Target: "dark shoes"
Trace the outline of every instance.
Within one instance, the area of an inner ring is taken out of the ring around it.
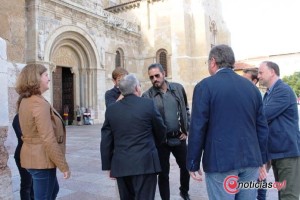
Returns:
[[[180,192],[180,196],[185,200],[190,200],[190,198],[188,193]]]

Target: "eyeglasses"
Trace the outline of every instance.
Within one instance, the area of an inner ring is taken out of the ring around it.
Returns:
[[[156,78],[160,78],[161,75],[160,74],[156,74],[148,77],[152,80],[154,79],[154,76]]]

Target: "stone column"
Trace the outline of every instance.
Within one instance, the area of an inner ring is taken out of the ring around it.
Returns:
[[[7,136],[9,119],[8,102],[8,66],[6,50],[6,42],[0,36],[0,89],[1,93],[0,98],[0,111],[1,109],[0,116],[0,181],[0,199],[11,200],[13,199],[12,194],[12,187],[11,172],[8,166],[7,167],[7,163],[9,156],[7,150],[5,147],[4,143],[6,140]]]
[[[104,115],[106,107],[105,106],[105,98],[104,98],[106,90],[106,84],[105,69],[96,69],[96,78],[97,92],[96,90],[97,96],[97,100],[95,116],[96,119],[95,123],[103,123],[104,119]]]

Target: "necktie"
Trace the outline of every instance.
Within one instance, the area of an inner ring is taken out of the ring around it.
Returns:
[[[268,89],[264,95],[263,100],[263,102],[265,105],[268,100],[269,95],[269,91]]]

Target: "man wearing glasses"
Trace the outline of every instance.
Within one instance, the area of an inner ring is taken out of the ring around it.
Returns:
[[[144,97],[153,99],[159,111],[163,118],[164,122],[167,127],[167,142],[157,147],[159,154],[162,170],[158,177],[158,183],[160,194],[162,200],[170,200],[170,192],[169,179],[170,165],[169,161],[171,152],[172,152],[180,169],[180,195],[183,199],[188,200],[190,199],[188,194],[189,188],[189,180],[190,178],[189,173],[186,168],[186,158],[187,150],[186,141],[190,118],[189,108],[185,91],[182,85],[178,83],[172,83],[165,80],[165,73],[161,64],[157,63],[149,65],[148,69],[148,74],[153,86],[146,91],[143,95]]]

